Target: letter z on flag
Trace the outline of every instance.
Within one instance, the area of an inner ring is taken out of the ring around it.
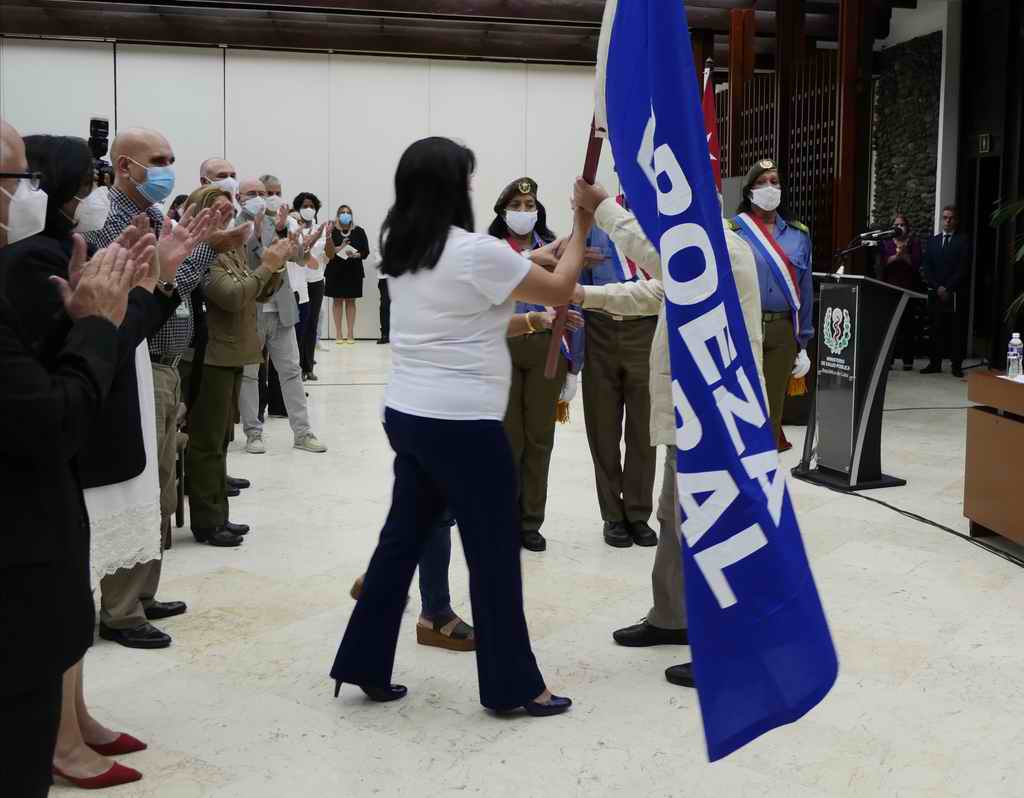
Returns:
[[[659,250],[665,291],[674,400],[677,412],[677,472],[690,644],[709,758],[718,760],[773,728],[796,721],[825,697],[838,675],[838,661],[778,457],[730,265],[696,80],[684,3],[661,0],[608,0],[600,39],[596,101],[597,128],[607,133],[626,195],[646,234]]]

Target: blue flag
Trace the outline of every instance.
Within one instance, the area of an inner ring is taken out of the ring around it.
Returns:
[[[678,471],[689,637],[709,759],[719,760],[772,728],[796,721],[825,697],[837,677],[838,662],[786,485],[733,278],[711,166],[684,4],[667,0],[607,0],[598,64],[597,127],[607,131],[619,176],[634,213],[661,256],[677,427]]]

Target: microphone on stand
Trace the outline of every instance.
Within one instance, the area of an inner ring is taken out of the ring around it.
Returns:
[[[882,240],[894,238],[900,235],[902,232],[901,228],[896,227],[888,229],[868,231],[857,236],[861,241],[868,242],[877,242]]]

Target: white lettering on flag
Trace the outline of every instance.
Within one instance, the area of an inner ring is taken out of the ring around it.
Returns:
[[[728,329],[728,320],[724,304],[720,304],[680,327],[679,332],[708,386],[718,383],[722,377],[708,344],[712,340],[716,341],[724,366],[730,365],[736,357],[737,353]]]
[[[691,305],[696,304],[712,296],[718,290],[718,272],[716,258],[709,238],[705,229],[696,223],[683,223],[670,228],[661,236],[659,248],[663,265],[663,282],[667,297],[677,305]],[[701,272],[690,279],[684,280],[677,279],[672,270],[672,262],[676,255],[691,247],[695,247],[701,251],[703,268]]]
[[[786,487],[784,472],[779,468],[778,456],[776,451],[769,450],[742,458],[742,463],[749,477],[757,479],[765,495],[769,512],[776,527],[780,524]],[[768,475],[774,472],[774,479],[769,479]]]
[[[674,408],[683,426],[677,426],[676,439],[677,448],[684,451],[688,451],[696,447],[702,438],[703,430],[700,420],[686,396],[681,386],[677,380],[672,380],[672,392]]]
[[[742,454],[746,447],[738,427],[737,419],[741,419],[759,429],[765,422],[766,417],[749,379],[743,369],[739,368],[736,375],[743,394],[742,398],[732,393],[723,385],[714,389],[713,393],[719,411],[730,435],[737,454]]]
[[[727,469],[703,472],[677,473],[677,486],[680,505],[685,517],[680,527],[690,548],[694,548],[706,532],[714,526],[739,494],[738,487]],[[709,494],[702,503],[698,503],[697,495]]]
[[[705,578],[720,607],[724,609],[737,604],[737,599],[724,574],[724,569],[751,555],[758,550],[767,545],[767,540],[760,526],[755,524],[727,539],[694,554],[694,559]]]

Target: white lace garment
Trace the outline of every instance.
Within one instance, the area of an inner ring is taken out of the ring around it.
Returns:
[[[142,474],[124,482],[86,489],[84,495],[91,523],[91,578],[94,588],[104,575],[161,557],[160,532],[161,519],[156,437],[156,409],[151,365],[147,342],[143,341],[136,350],[135,359],[146,464]]]

